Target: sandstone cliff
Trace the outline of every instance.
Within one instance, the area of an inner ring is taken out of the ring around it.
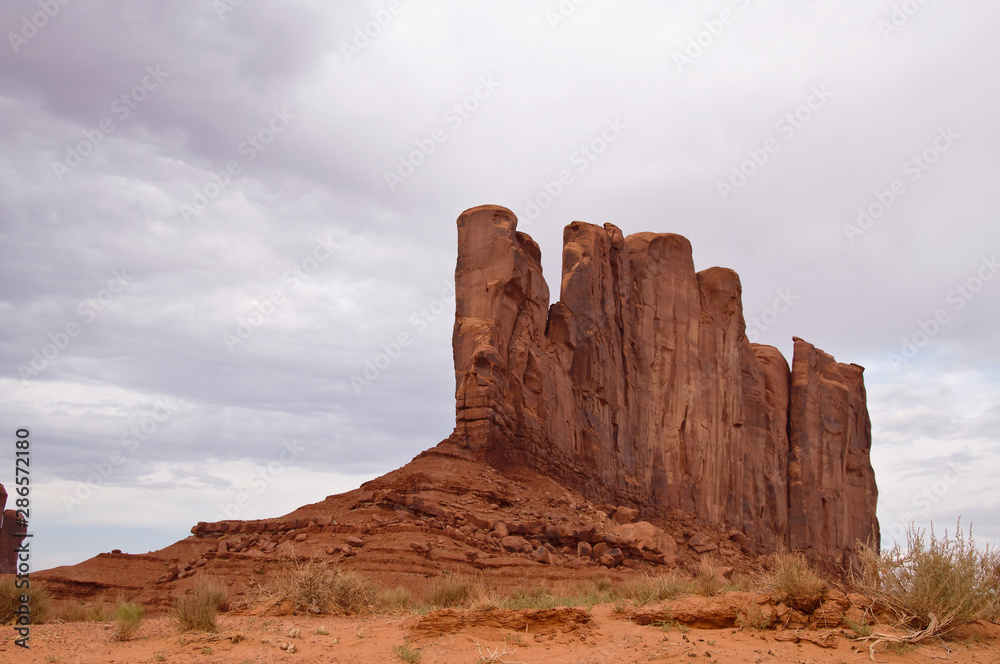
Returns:
[[[830,356],[797,338],[791,370],[777,348],[750,343],[745,334],[739,275],[721,267],[695,272],[689,241],[675,234],[638,233],[625,237],[618,228],[575,222],[565,228],[560,302],[550,305],[537,243],[516,229],[515,214],[499,206],[480,206],[459,216],[454,343],[457,422],[452,440],[496,465],[521,464],[554,477],[592,498],[658,513],[677,509],[741,532],[767,551],[785,545],[838,565],[857,539],[879,538],[875,509],[877,490],[869,460],[870,434],[861,366],[837,364]]]

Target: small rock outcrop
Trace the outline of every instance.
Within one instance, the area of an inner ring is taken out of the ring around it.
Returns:
[[[517,231],[516,215],[501,206],[480,206],[459,216],[453,345],[456,376],[456,430],[450,440],[495,465],[521,464],[555,478],[595,500],[631,506],[643,514],[679,510],[741,532],[768,550],[784,545],[834,564],[843,564],[857,539],[878,541],[877,491],[869,457],[871,440],[861,366],[843,364],[798,338],[791,367],[775,347],[750,343],[745,333],[739,275],[718,266],[695,272],[690,243],[678,234],[637,233],[625,237],[617,227],[574,222],[564,229],[561,298],[552,305],[542,272],[540,247],[527,234]]]
[[[3,485],[0,483],[0,574],[17,574],[18,551],[26,535],[27,525],[23,520],[19,520],[17,511],[5,509],[8,495]]]

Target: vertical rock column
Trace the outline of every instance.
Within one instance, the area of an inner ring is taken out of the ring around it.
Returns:
[[[540,345],[544,331],[549,294],[541,273],[540,252],[536,243],[527,235],[516,231],[516,217],[509,210],[495,206],[481,206],[466,211],[458,218],[458,259],[456,267],[456,320],[453,333],[453,348],[456,370],[456,433],[460,442],[479,452],[509,445],[514,434],[523,387],[522,381],[531,348]]]
[[[833,357],[799,338],[794,338],[789,417],[789,543],[792,549],[805,551],[836,564],[848,564],[855,541],[879,543],[878,523],[875,515],[877,488],[870,462],[871,435],[862,366],[837,363]]]

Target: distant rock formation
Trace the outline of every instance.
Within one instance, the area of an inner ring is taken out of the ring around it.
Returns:
[[[785,545],[832,564],[844,564],[856,540],[880,539],[875,510],[877,490],[869,458],[871,438],[861,366],[841,364],[801,339],[795,339],[792,369],[776,348],[750,343],[745,333],[739,276],[732,270],[717,267],[695,272],[689,240],[674,234],[638,233],[625,237],[617,227],[574,222],[564,229],[561,300],[551,305],[536,242],[516,228],[516,215],[501,206],[480,206],[459,216],[454,339],[457,425],[451,440],[496,465],[521,464],[554,477],[594,499],[652,511],[680,510],[741,532],[769,551]]]
[[[0,574],[17,574],[18,551],[25,536],[26,524],[19,523],[16,510],[5,510],[8,495],[3,485],[0,483]]]

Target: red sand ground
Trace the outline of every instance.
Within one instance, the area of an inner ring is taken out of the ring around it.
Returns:
[[[609,518],[616,506],[596,504],[550,479],[520,468],[497,469],[468,458],[446,441],[401,468],[345,494],[332,496],[277,519],[197,525],[190,536],[160,551],[143,554],[105,553],[77,565],[33,573],[32,581],[47,586],[60,602],[125,599],[143,604],[149,614],[137,636],[126,642],[113,641],[111,623],[74,623],[33,625],[29,651],[15,646],[12,628],[0,628],[0,663],[59,662],[403,662],[392,650],[406,643],[420,652],[422,664],[491,662],[751,662],[869,662],[867,645],[850,641],[842,614],[860,611],[858,598],[830,591],[820,604],[798,612],[774,599],[744,593],[709,599],[697,597],[671,601],[671,616],[691,627],[666,629],[648,623],[663,622],[663,605],[616,611],[614,606],[540,611],[499,611],[443,610],[420,615],[334,617],[292,614],[287,606],[223,614],[216,634],[181,633],[168,614],[176,599],[204,579],[228,585],[231,604],[237,608],[251,586],[265,583],[307,561],[362,573],[384,587],[404,586],[418,600],[438,580],[447,575],[469,576],[500,589],[606,578],[615,583],[676,569],[689,574],[707,557],[728,573],[758,573],[768,562],[764,551],[746,538],[677,513],[642,513],[637,516],[665,529],[676,540],[676,553],[666,556],[623,544],[625,563],[609,569],[577,556],[578,541],[600,543],[615,525]],[[877,659],[884,662],[1000,662],[1000,626],[982,622],[961,631],[949,642],[932,641],[901,652],[881,652]],[[553,555],[549,564],[534,561],[529,553],[504,550],[498,524],[538,546],[548,546]],[[754,602],[771,615],[782,630],[738,629],[736,615]],[[711,541],[711,550],[698,553],[690,544],[692,536]],[[284,642],[295,646],[293,654],[279,648]]]
[[[138,635],[126,642],[112,642],[110,623],[72,623],[34,626],[30,650],[18,649],[8,637],[0,645],[0,660],[6,664],[62,662],[68,664],[105,664],[114,662],[219,663],[279,662],[363,664],[404,661],[393,652],[393,647],[407,644],[421,654],[420,664],[471,664],[475,662],[609,664],[640,662],[773,663],[805,664],[870,662],[867,647],[840,636],[840,630],[804,633],[811,637],[831,633],[829,648],[796,637],[795,631],[671,629],[639,625],[615,614],[611,606],[598,606],[580,622],[571,610],[556,611],[548,620],[528,621],[524,630],[501,627],[519,612],[497,611],[495,619],[471,627],[448,610],[421,616],[336,617],[322,616],[277,617],[221,616],[218,634],[180,633],[170,617],[146,619]],[[968,627],[946,643],[934,640],[900,652],[878,652],[877,662],[920,663],[943,661],[990,664],[1000,663],[1000,626],[981,623]],[[285,643],[296,646],[292,654],[280,648]],[[299,637],[288,637],[292,629],[299,629]]]

